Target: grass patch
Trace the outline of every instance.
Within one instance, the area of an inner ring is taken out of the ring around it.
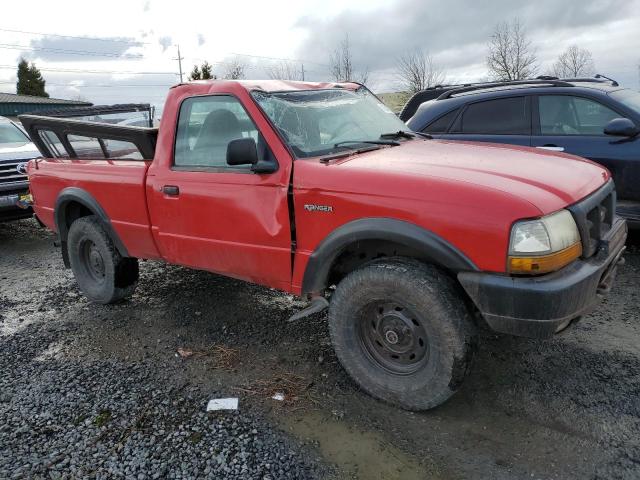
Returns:
[[[112,416],[112,415],[111,411],[107,410],[101,410],[96,417],[95,416],[94,422],[96,426],[101,427],[107,424],[110,420]]]

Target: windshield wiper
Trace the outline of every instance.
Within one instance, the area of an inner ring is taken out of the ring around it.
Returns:
[[[419,136],[426,139],[432,139],[433,137],[429,134],[421,132],[415,132],[399,131],[392,133],[386,133],[381,135],[380,138],[406,138],[410,139]]]
[[[322,163],[327,163],[331,160],[336,159],[343,158],[359,154],[381,149],[383,147],[378,144],[374,144],[367,147],[351,150],[344,152],[337,153],[324,156],[318,160]]]
[[[364,144],[381,145],[385,145],[396,146],[400,145],[397,141],[381,140],[348,140],[346,141],[342,141],[334,144],[334,148],[344,147],[348,144]]]
[[[385,139],[390,138],[388,139],[403,138],[409,138],[407,139],[415,138],[416,134],[412,133],[406,131],[400,130],[399,131],[390,133],[384,133],[380,135],[380,139]]]

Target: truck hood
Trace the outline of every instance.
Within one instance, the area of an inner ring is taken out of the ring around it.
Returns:
[[[22,144],[23,143],[0,144],[0,162],[12,160],[29,160],[34,158],[41,157],[40,153],[33,143],[29,142]]]
[[[420,140],[405,141],[400,146],[386,148],[346,158],[337,162],[338,169],[355,170],[365,170],[372,173],[377,171],[390,179],[400,176],[436,178],[460,184],[474,185],[510,194],[534,205],[544,214],[560,209],[585,197],[603,185],[610,177],[609,172],[603,167],[590,161],[571,155],[526,147],[497,144],[441,140]],[[389,182],[388,193],[403,197],[402,182]],[[392,184],[398,184],[399,190],[395,192]]]

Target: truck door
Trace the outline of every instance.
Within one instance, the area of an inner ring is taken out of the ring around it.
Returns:
[[[186,98],[180,107],[174,148],[169,168],[150,168],[147,186],[150,215],[154,236],[163,257],[170,262],[211,271],[229,276],[289,290],[291,280],[291,234],[287,199],[289,174],[286,164],[273,173],[263,174],[254,173],[249,165],[229,166],[226,162],[227,145],[233,140],[241,138],[254,138],[258,147],[258,157],[264,160],[275,160],[271,149],[256,125],[238,99],[231,95],[209,95]]]

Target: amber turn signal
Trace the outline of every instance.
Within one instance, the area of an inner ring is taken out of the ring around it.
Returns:
[[[537,256],[510,256],[508,261],[509,269],[509,273],[514,274],[523,274],[532,275],[548,273],[559,269],[567,265],[582,255],[582,244],[578,242],[564,249],[552,254]]]

